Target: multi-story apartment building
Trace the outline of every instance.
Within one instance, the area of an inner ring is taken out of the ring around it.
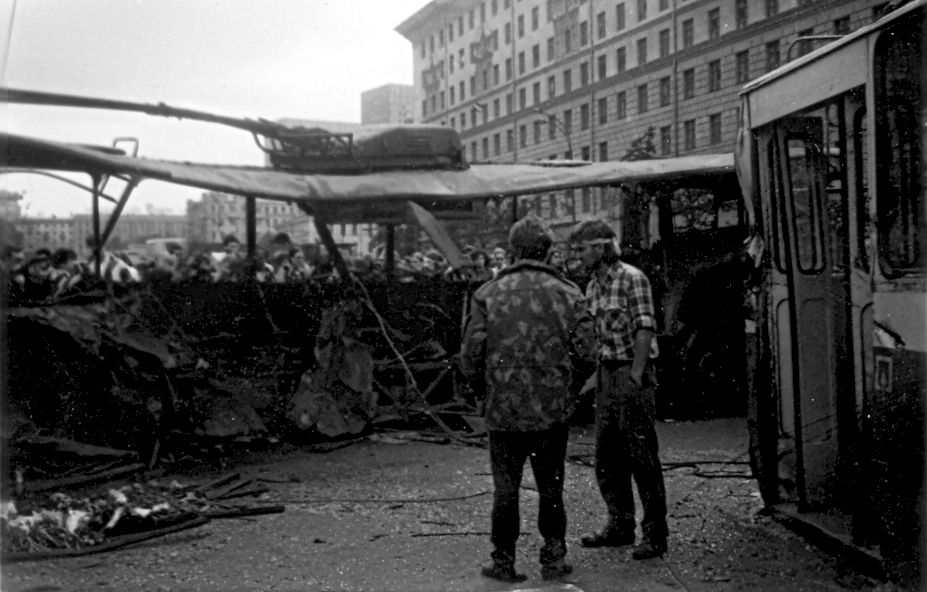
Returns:
[[[244,242],[246,236],[245,199],[240,196],[214,192],[203,193],[200,201],[187,201],[186,234],[192,242],[218,244],[229,234]],[[256,203],[256,234],[259,240],[268,240],[278,233],[286,232],[294,244],[317,244],[320,240],[311,216],[304,214],[296,205],[277,201],[258,199]],[[366,224],[333,224],[331,230],[334,240],[351,254],[358,255],[369,253],[372,233]]]
[[[18,231],[22,233],[23,242],[22,247],[27,251],[33,251],[40,248],[47,248],[51,250],[62,248],[75,248],[74,237],[74,224],[72,218],[41,217],[42,218],[21,218],[14,223]]]
[[[633,141],[652,129],[656,157],[730,151],[738,123],[738,93],[742,85],[822,43],[808,36],[842,35],[874,20],[887,2],[853,0],[434,0],[400,24],[396,30],[412,42],[419,121],[450,126],[458,130],[470,161],[527,161],[552,157],[596,161],[621,159]],[[579,204],[572,195],[533,198],[541,214],[558,219],[594,216],[610,207],[610,193],[586,190]]]
[[[110,238],[110,244],[114,243],[124,245],[137,245],[150,238],[187,238],[187,227],[186,216],[182,215],[162,214],[124,214],[119,217],[118,222]],[[80,255],[89,255],[90,251],[87,246],[87,239],[93,236],[93,217],[89,214],[79,214],[72,217],[73,229],[72,248]],[[102,218],[101,226],[106,224],[105,214]]]
[[[397,124],[410,123],[414,122],[415,88],[411,85],[390,83],[362,92],[361,97],[361,121],[362,125],[375,124]]]

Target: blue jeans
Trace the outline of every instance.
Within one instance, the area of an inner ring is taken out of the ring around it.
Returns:
[[[655,401],[653,370],[649,365],[644,374],[644,387],[638,387],[630,379],[630,363],[601,361],[597,372],[596,405],[596,475],[600,491],[609,513],[610,526],[624,532],[633,532],[635,527],[635,509],[631,481],[633,476],[643,508],[642,528],[644,539],[657,543],[665,543],[668,535],[666,520],[666,497],[661,464],[658,455],[658,442],[654,427]]]
[[[491,557],[498,562],[509,563],[514,561],[516,542],[520,532],[519,491],[525,460],[530,459],[539,495],[539,509],[538,528],[546,543],[541,551],[541,563],[548,563],[563,557],[566,551],[565,538],[567,519],[563,502],[564,466],[569,431],[567,426],[560,426],[552,429],[535,432],[517,432],[491,431],[489,435],[490,457],[494,486],[491,541],[494,547]]]

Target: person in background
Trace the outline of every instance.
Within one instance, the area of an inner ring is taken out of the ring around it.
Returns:
[[[226,235],[222,241],[223,249],[225,256],[220,260],[216,266],[216,281],[240,281],[244,279],[245,271],[244,261],[239,240],[233,235]]]
[[[493,279],[494,275],[492,268],[489,265],[489,259],[485,252],[481,250],[475,250],[470,254],[470,258],[474,265],[472,273],[471,281],[482,283]]]
[[[595,348],[593,323],[581,290],[543,262],[552,241],[549,227],[536,216],[527,216],[513,225],[508,238],[519,259],[473,293],[461,348],[461,371],[486,391],[485,421],[489,432],[490,461],[494,486],[491,535],[492,563],[481,570],[484,576],[508,582],[524,581],[525,576],[515,571],[515,551],[520,528],[519,493],[525,460],[530,460],[539,495],[538,527],[545,541],[540,552],[542,578],[549,581],[571,573],[573,567],[565,562],[567,517],[563,502],[565,458],[569,431],[568,422],[576,403],[570,389],[574,365],[591,361]]]
[[[547,256],[546,263],[561,273],[561,274],[565,274],[565,261],[562,250],[553,246]]]
[[[35,302],[43,301],[53,295],[55,291],[55,286],[51,279],[51,252],[45,248],[40,248],[23,264],[23,296],[26,301]]]
[[[492,268],[494,276],[497,276],[500,271],[505,268],[507,261],[507,253],[505,247],[499,246],[492,251]]]
[[[585,293],[591,314],[595,320],[598,354],[595,402],[596,428],[595,470],[600,491],[608,512],[608,518],[602,530],[582,537],[581,544],[586,547],[621,546],[634,544],[636,526],[632,479],[636,482],[643,510],[641,526],[643,539],[633,550],[632,557],[641,560],[662,556],[667,550],[666,496],[655,428],[655,372],[649,361],[658,354],[654,334],[656,327],[655,309],[649,281],[642,271],[621,261],[614,230],[603,220],[589,220],[578,224],[571,233],[570,241],[591,275]]]
[[[135,283],[141,281],[141,275],[138,270],[119,257],[111,251],[101,248],[101,257],[99,271],[99,275],[105,282],[124,283]],[[93,236],[88,236],[86,240],[86,245],[89,249],[89,253],[86,264],[91,273],[96,275],[96,262],[94,250],[95,242]]]
[[[288,281],[293,281],[297,282],[307,280],[311,278],[315,270],[313,266],[308,263],[305,253],[301,248],[293,248],[290,254],[290,260],[292,264],[292,269]]]

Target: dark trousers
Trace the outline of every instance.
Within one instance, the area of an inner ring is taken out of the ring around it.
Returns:
[[[539,495],[539,511],[538,528],[546,543],[541,551],[541,563],[548,563],[562,557],[565,553],[566,514],[563,502],[564,469],[568,435],[568,426],[560,426],[549,430],[534,432],[517,432],[491,431],[489,435],[490,457],[494,486],[491,541],[494,547],[492,558],[500,562],[514,562],[516,541],[520,533],[519,492],[525,460],[530,459]]]
[[[644,538],[653,542],[665,542],[667,537],[666,512],[666,498],[661,464],[658,455],[658,443],[654,426],[655,412],[655,397],[651,367],[645,373],[643,388],[637,387],[630,379],[630,363],[605,362],[600,363],[597,374],[596,403],[596,475],[600,491],[609,513],[610,525],[623,531],[633,531],[635,527],[635,509],[631,481],[633,476],[643,508],[643,519],[641,523]]]

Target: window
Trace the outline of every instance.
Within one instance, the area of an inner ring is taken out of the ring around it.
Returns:
[[[798,40],[797,44],[797,52],[799,57],[808,53],[813,50],[813,41],[809,39],[802,39],[800,38],[810,36],[814,34],[813,28],[812,28],[802,30],[797,33]]]
[[[558,123],[555,115],[548,115],[548,138],[553,141],[556,137],[556,133]],[[553,156],[552,160],[556,158]]]
[[[766,72],[772,71],[780,65],[780,58],[779,41],[777,40],[765,44],[765,60]]]
[[[659,82],[659,103],[661,107],[669,106],[671,99],[671,90],[670,79],[668,76],[660,79]]]
[[[721,90],[721,64],[720,60],[714,60],[708,63],[708,88],[709,92],[715,92]]]
[[[459,66],[462,70],[465,66],[465,53],[464,49],[460,49],[458,63],[459,61]]]
[[[468,20],[469,30],[471,30],[472,31],[475,25],[475,16],[474,11],[475,10],[471,9],[468,14]]]
[[[501,153],[501,135],[497,132],[493,137],[493,155],[498,157]]]
[[[442,29],[443,30],[439,31],[438,44],[439,48],[444,46],[445,38],[444,34],[444,30]]]
[[[598,161],[603,162],[608,161],[608,145],[607,141],[605,142],[599,142],[599,150]]]
[[[598,124],[607,124],[607,97],[602,97],[597,100]]]
[[[688,19],[682,22],[683,44],[684,49],[692,47],[694,43],[694,24],[693,19]]]
[[[547,78],[548,95],[548,99],[553,99],[556,95],[556,77],[552,75]]]
[[[617,72],[620,73],[624,72],[626,69],[626,48],[622,47],[619,47],[616,52]]]
[[[450,73],[454,73],[455,67],[455,56],[450,54],[448,62],[449,71]]]
[[[647,84],[643,84],[637,87],[638,103],[638,113],[646,113],[648,110],[648,88]]]
[[[527,108],[527,96],[526,89],[523,87],[518,90],[519,106],[519,110],[523,110]]]
[[[498,12],[498,0],[491,0],[491,14],[492,16],[496,16]]]
[[[627,115],[627,105],[626,92],[622,91],[617,93],[616,98],[616,118],[620,120],[626,119]]]
[[[664,29],[659,32],[659,55],[661,58],[669,55],[670,51],[670,33],[669,29]]]
[[[518,53],[517,57],[518,61],[518,71],[519,75],[524,75],[526,68],[526,62],[525,55],[524,51]]]
[[[486,21],[486,8],[485,3],[481,3],[479,7],[480,19],[481,23]]]
[[[426,55],[426,45],[423,41],[420,45],[420,57],[425,59]]]
[[[476,141],[472,141],[470,145],[470,154],[471,160],[475,161],[478,160],[477,148],[477,144]]]
[[[553,37],[547,39],[547,61],[550,62],[555,59],[555,41]]]
[[[519,126],[519,146],[523,148],[527,146],[527,125],[523,124]]]
[[[605,37],[607,33],[606,26],[606,16],[605,12],[599,12],[596,18],[597,34],[597,38],[601,40]]]
[[[909,26],[901,27],[893,34],[880,37],[875,46],[876,65],[875,82],[876,104],[885,106],[876,113],[876,178],[878,185],[877,223],[878,245],[882,269],[887,276],[895,276],[909,270],[924,269],[923,234],[927,228],[921,178],[921,166],[923,155],[918,126],[920,119],[918,108],[924,92],[921,77],[910,75],[922,68],[922,35],[920,23],[916,21]]]
[[[692,99],[695,94],[694,90],[695,84],[695,72],[693,67],[684,71],[683,72],[683,99]]]
[[[513,67],[512,58],[506,58],[505,63],[504,61],[505,67],[505,77],[506,81],[512,80],[513,76]]]
[[[429,35],[429,53],[433,54],[435,50],[434,37],[432,34],[430,37]]]
[[[735,28],[739,29],[748,26],[748,0],[735,0]]]
[[[483,159],[488,161],[489,155],[489,138],[483,138],[481,142],[482,151]]]
[[[568,93],[572,91],[572,80],[571,71],[572,70],[568,69],[563,72],[563,89],[564,93]]]
[[[722,130],[721,113],[717,113],[709,116],[709,143],[713,145],[721,143]]]
[[[766,18],[770,18],[777,15],[779,12],[779,4],[778,0],[765,0],[765,10]]]
[[[659,0],[658,11],[663,11],[668,10],[669,6],[669,0]]]
[[[563,116],[562,121],[565,134],[570,134],[572,131],[572,109],[568,109],[563,112]]]
[[[500,83],[500,69],[498,64],[493,64],[493,85],[497,87]]]
[[[525,34],[525,22],[524,15],[522,14],[517,16],[517,26],[518,38],[523,38]]]
[[[647,38],[642,38],[637,41],[637,50],[638,66],[642,66],[646,64],[647,60]]]
[[[537,144],[541,142],[541,132],[542,120],[535,120],[533,123],[533,143]]]
[[[470,95],[474,97],[477,93],[476,78],[475,74],[469,78],[470,90]],[[461,92],[461,100],[464,100],[464,92]]]
[[[616,5],[616,30],[620,31],[626,28],[625,10],[625,3],[620,3]]]
[[[744,50],[735,54],[735,79],[738,84],[744,84],[750,80],[749,69],[749,50]]]
[[[456,129],[456,119],[453,115],[450,119],[450,127],[454,129]]]
[[[452,24],[448,26],[448,41],[450,42],[454,41],[454,29],[453,24]]]
[[[572,29],[566,28],[564,31],[564,52],[568,53],[572,52]]]
[[[458,18],[458,36],[463,36],[464,32],[464,20],[462,16]]]
[[[536,31],[539,27],[539,7],[534,7],[531,11],[531,21],[532,31]]]
[[[662,126],[659,131],[660,153],[665,156],[671,154],[672,150],[671,126]]]
[[[598,80],[604,80],[607,76],[607,55],[604,54],[597,57],[597,62],[598,76]]]
[[[452,86],[449,89],[449,102],[452,107],[455,103],[455,88],[456,87]]]
[[[532,68],[536,69],[536,68],[540,67],[540,60],[541,62],[540,53],[540,44],[535,44],[532,48]]]
[[[845,16],[834,20],[833,24],[834,34],[839,35],[845,35],[851,33],[850,24],[850,20],[849,16]]]
[[[588,22],[586,21],[581,22],[579,27],[580,37],[580,46],[582,47],[586,46],[589,42],[588,33]]]
[[[494,119],[498,119],[501,115],[501,104],[499,98],[495,98],[493,101],[493,115]]]
[[[647,16],[647,0],[637,0],[637,14],[639,22],[645,20]]]
[[[446,105],[445,104],[445,91],[440,91],[440,97],[439,101],[440,107],[441,110],[445,109]]]
[[[512,26],[510,22],[506,22],[504,26],[504,44],[508,45],[512,43]]]
[[[590,146],[583,146],[581,149],[581,159],[584,161],[589,161],[591,156]],[[586,198],[586,201],[588,201],[588,194],[589,188],[584,188],[583,193]]]
[[[460,115],[460,124],[462,129],[466,128],[467,123],[467,119],[466,112],[462,112]]]
[[[695,120],[688,120],[683,123],[684,131],[684,142],[685,150],[694,150],[696,146]]]
[[[512,93],[508,93],[505,95],[506,113],[507,115],[513,113],[514,109],[513,101],[513,97]]]
[[[511,129],[506,129],[506,151],[510,152],[514,151],[514,131]]]
[[[589,122],[590,116],[589,104],[588,103],[580,105],[580,129],[585,130],[589,128],[590,120]]]
[[[541,103],[541,82],[534,82],[532,86],[532,94],[533,104],[537,105]]]
[[[708,11],[708,38],[713,40],[720,37],[720,8],[716,8]]]
[[[589,62],[582,62],[580,65],[580,86],[582,87],[588,85],[589,81]]]

